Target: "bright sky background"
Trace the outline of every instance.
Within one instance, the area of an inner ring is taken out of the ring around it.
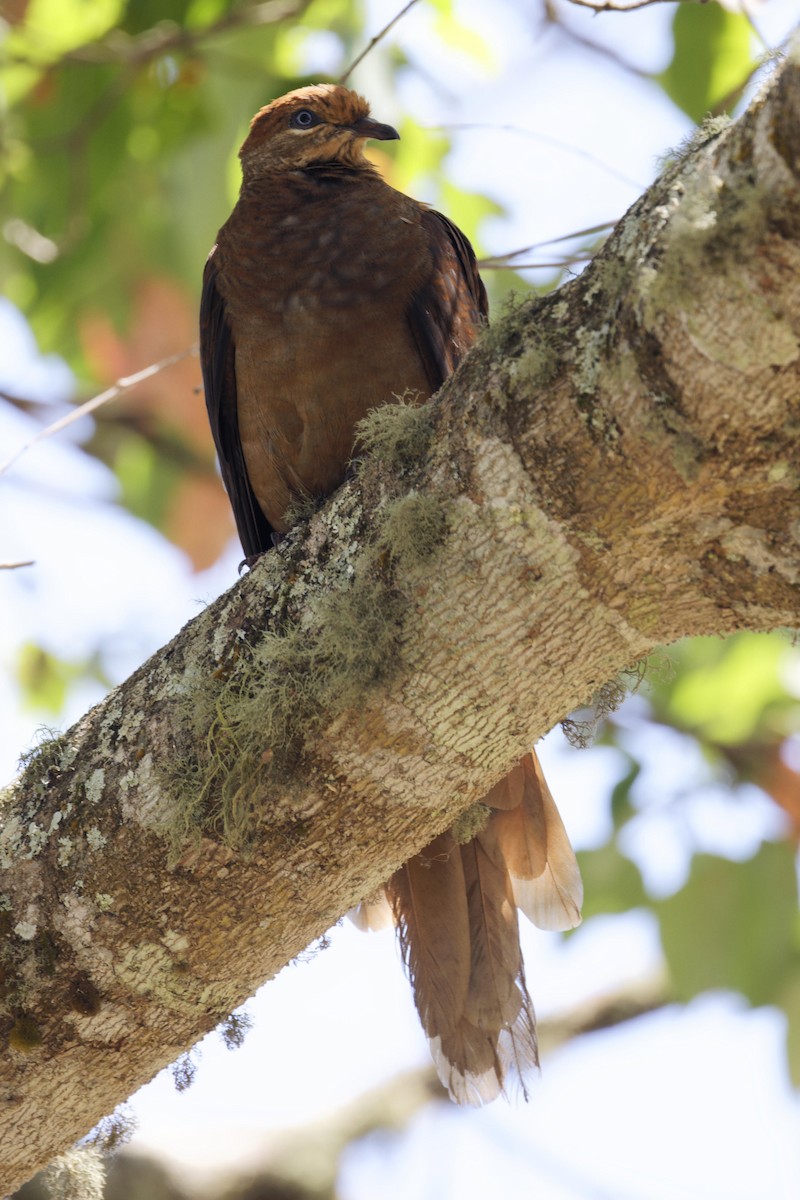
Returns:
[[[736,996],[711,996],[574,1044],[547,1058],[528,1105],[495,1104],[477,1113],[430,1105],[405,1135],[364,1142],[348,1154],[339,1185],[343,1200],[524,1195],[553,1200],[795,1200],[800,1194],[800,1107],[788,1084],[782,1053],[783,1019],[772,1010],[748,1011]],[[460,185],[496,195],[510,215],[486,223],[483,241],[496,253],[617,218],[655,174],[657,157],[688,134],[690,126],[658,88],[566,40],[555,28],[541,34],[527,4],[462,0],[458,11],[495,49],[497,71],[483,72],[462,55],[443,55],[426,10],[413,9],[392,35],[424,72],[407,74],[400,98],[423,124],[483,123],[514,126],[546,141],[522,133],[472,130],[459,133],[449,167]],[[195,1084],[181,1095],[164,1073],[133,1100],[141,1126],[133,1144],[199,1167],[242,1162],[283,1128],[323,1119],[340,1104],[428,1057],[391,935],[361,935],[346,924],[333,931],[331,948],[283,972],[247,1005],[255,1024],[241,1051],[230,1053],[214,1035],[204,1041]],[[113,504],[116,483],[106,469],[74,449],[80,427],[31,451],[0,485],[0,560],[36,559],[35,569],[0,573],[0,653],[8,667],[21,640],[37,641],[64,658],[79,657],[102,641],[114,678],[123,678],[205,604],[234,582],[241,551],[234,544],[211,572],[191,577],[182,554]],[[595,920],[567,941],[525,929],[528,981],[541,1017],[658,970],[659,944],[649,916],[635,913],[623,918]],[[660,891],[679,886],[694,848],[751,853],[762,835],[778,832],[774,811],[757,792],[737,804],[708,787],[694,801],[680,832],[657,805],[632,830],[630,851]],[[606,833],[608,792],[622,769],[613,751],[573,752],[557,732],[543,746],[544,767],[576,846],[597,845]],[[619,17],[569,13],[573,24],[646,70],[661,69],[670,58],[670,4]],[[63,364],[39,358],[22,318],[0,301],[0,385],[33,396],[68,398],[72,380]],[[701,769],[683,740],[650,737],[644,786],[657,797]],[[39,717],[18,710],[15,690],[0,681],[0,779],[14,775],[18,753],[32,742]],[[394,121],[398,113],[376,57],[357,72],[352,85],[369,95],[379,120]],[[799,0],[770,0],[756,18],[769,43],[777,42],[800,13]],[[36,431],[28,417],[2,410],[0,458]],[[71,695],[65,726],[101,697],[101,687],[86,684]],[[368,29],[375,32],[396,11],[397,0],[371,0]],[[319,71],[329,65],[330,42],[322,36],[315,43]]]

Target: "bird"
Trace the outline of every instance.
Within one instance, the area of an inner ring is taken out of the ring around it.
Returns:
[[[469,240],[446,216],[390,186],[363,153],[367,140],[397,140],[396,128],[373,119],[366,99],[340,84],[317,84],[291,91],[257,111],[239,153],[242,172],[241,194],[205,262],[200,310],[200,354],[206,404],[222,475],[247,563],[274,547],[289,530],[291,507],[301,498],[325,498],[343,483],[356,445],[358,423],[371,409],[403,398],[425,402],[438,390],[474,343],[489,314],[486,293]],[[485,825],[464,841],[455,828],[443,833],[390,876],[379,899],[364,900],[351,915],[361,928],[377,928],[389,917],[396,927],[417,1010],[442,1082],[455,1102],[481,1105],[520,1086],[527,1099],[527,1080],[538,1064],[535,1018],[520,951],[518,909],[541,928],[568,929],[579,923],[583,889],[575,855],[533,749],[485,796]]]

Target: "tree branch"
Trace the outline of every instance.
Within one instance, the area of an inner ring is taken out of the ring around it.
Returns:
[[[42,746],[8,794],[0,846],[4,930],[1,1030],[9,1050],[2,1060],[0,1188],[11,1190],[216,1023],[291,957],[483,793],[539,735],[625,666],[683,635],[796,624],[800,610],[798,348],[800,333],[800,52],[797,48],[741,122],[689,149],[632,209],[587,272],[544,300],[526,300],[491,328],[432,405],[381,409],[368,420],[364,440],[372,448],[356,479],[62,738]]]

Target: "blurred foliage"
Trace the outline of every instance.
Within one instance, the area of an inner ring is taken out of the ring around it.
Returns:
[[[0,51],[0,187],[2,191],[0,266],[6,293],[26,314],[43,349],[58,351],[76,371],[83,395],[193,344],[203,261],[238,191],[237,149],[255,109],[294,86],[339,75],[369,40],[361,4],[346,0],[16,0],[4,6]],[[637,720],[680,730],[700,746],[710,770],[729,787],[732,807],[740,784],[757,784],[785,814],[785,841],[766,841],[743,863],[706,852],[693,854],[685,884],[669,897],[652,897],[639,868],[625,852],[625,832],[647,809],[640,752],[626,733],[626,710],[608,720],[600,740],[621,752],[624,770],[609,800],[613,831],[606,845],[581,854],[589,916],[647,906],[658,918],[674,993],[685,999],[706,988],[736,988],[754,1004],[777,1003],[789,1016],[789,1052],[794,1078],[800,1083],[800,966],[794,845],[800,832],[800,782],[789,752],[798,731],[799,655],[785,639],[742,635],[726,642],[699,639],[670,650],[668,671],[654,665]],[[213,563],[234,532],[227,502],[216,475],[195,358],[188,358],[97,414],[94,432],[84,448],[116,471],[123,505],[184,549],[197,569]],[[673,59],[656,82],[693,121],[733,105],[753,68],[751,28],[745,17],[714,3],[675,6]],[[446,177],[450,140],[405,116],[400,123],[402,141],[370,151],[393,186],[432,197],[480,247],[482,223],[501,209],[490,196],[467,194]],[[65,662],[41,646],[23,646],[15,670],[25,704],[55,716],[70,686],[80,678],[104,679],[96,661]],[[428,0],[440,45],[493,70],[492,53],[454,11],[452,0]],[[378,117],[393,120],[397,79],[410,64],[388,39],[373,52],[371,96]],[[494,297],[530,286],[512,270],[487,272]],[[331,73],[306,74],[322,61]]]
[[[798,942],[795,856],[789,844],[766,842],[752,858],[741,863],[705,853],[694,856],[688,881],[678,892],[656,904],[663,946],[676,995],[685,1001],[706,989],[724,988],[739,991],[754,1004],[774,1003],[787,983],[800,974],[800,946]]]
[[[682,1001],[712,988],[738,991],[754,1005],[772,1004],[784,1010],[788,1021],[788,1059],[794,1082],[800,1087],[800,923],[798,912],[797,849],[800,829],[800,652],[788,635],[742,633],[728,639],[690,638],[651,660],[641,696],[606,721],[599,742],[620,752],[623,769],[609,799],[614,832],[607,844],[579,856],[586,890],[585,917],[640,907],[651,910],[658,922],[672,993]],[[755,784],[780,810],[772,822],[765,804],[762,839],[742,862],[704,851],[696,842],[691,811],[703,789],[726,796],[718,819],[736,828],[739,808]],[[678,831],[689,858],[686,881],[669,896],[651,894],[627,851],[626,832],[636,823],[665,819]],[[659,724],[684,734],[687,751],[691,739],[701,751],[702,770],[695,782],[676,785],[681,791],[660,788],[658,800],[644,789],[655,785],[637,732]]]
[[[68,690],[73,683],[91,678],[108,688],[112,685],[102,667],[100,655],[96,653],[86,658],[75,661],[66,661],[40,646],[27,642],[19,646],[15,668],[16,681],[19,687],[23,705],[30,710],[56,718],[63,710]]]
[[[27,315],[42,349],[59,352],[76,372],[86,395],[196,342],[196,318],[204,259],[239,190],[238,148],[252,113],[277,95],[300,85],[340,74],[366,42],[361,6],[351,0],[168,0],[157,4],[151,0],[31,0],[5,7],[5,36],[0,47],[0,92],[6,110],[0,134],[0,189],[2,196],[0,267],[6,294]],[[211,566],[234,533],[228,503],[218,482],[202,398],[199,364],[195,356],[154,377],[128,398],[96,413],[97,432],[86,448],[113,469],[121,484],[120,503],[186,550],[196,570]],[[402,142],[373,150],[382,171],[400,190],[426,189],[478,243],[481,218],[500,209],[490,199],[465,193],[443,176],[450,139],[425,130],[407,117],[402,123]],[[487,58],[478,36],[454,14],[451,0],[436,0],[436,35],[473,57]],[[389,108],[399,57],[384,52],[374,103]],[[305,74],[319,57],[328,61],[333,75]]]
[[[710,113],[730,110],[738,99],[755,66],[752,52],[753,28],[745,13],[732,11],[716,3],[701,4],[690,3],[677,5],[673,22],[674,52],[672,60],[659,79],[667,94],[694,122],[699,123]]]
[[[0,270],[7,295],[28,317],[42,349],[60,353],[77,373],[84,395],[190,346],[196,340],[196,316],[203,261],[239,190],[237,151],[252,113],[276,95],[316,79],[337,77],[368,42],[364,13],[357,0],[78,0],[16,0],[4,6],[0,34],[0,96],[4,112],[0,134]],[[96,413],[96,433],[86,448],[114,470],[121,485],[120,503],[184,549],[196,570],[213,563],[234,532],[226,500],[215,476],[213,448],[205,420],[198,361],[191,357],[137,388],[134,396]],[[729,96],[749,73],[751,32],[746,20],[714,3],[676,7],[673,60],[659,81],[676,103],[697,118]],[[480,253],[483,220],[502,211],[494,199],[459,189],[446,175],[450,137],[418,126],[408,115],[400,122],[402,141],[371,151],[392,185],[430,198],[467,231]],[[431,33],[444,53],[478,65],[485,74],[496,70],[495,53],[457,12],[452,0],[429,0]],[[397,79],[412,64],[387,40],[372,52],[370,92],[377,110],[394,110]],[[511,266],[486,273],[493,299],[531,286]],[[544,289],[559,281],[557,268]]]
[[[616,839],[612,839],[597,849],[580,852],[579,858],[585,896],[582,910],[584,922],[593,916],[625,912],[646,905],[648,900],[641,874],[637,866],[622,853]]]

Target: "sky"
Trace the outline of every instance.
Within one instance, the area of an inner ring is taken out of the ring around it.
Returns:
[[[739,997],[719,994],[587,1037],[546,1057],[528,1105],[499,1102],[475,1113],[432,1105],[401,1135],[365,1140],[346,1155],[339,1184],[343,1200],[483,1198],[520,1189],[540,1200],[791,1200],[800,1195],[800,1107],[789,1085],[782,1053],[783,1017],[770,1010],[748,1011]],[[460,0],[456,8],[495,50],[491,72],[437,45],[429,13],[418,6],[396,28],[393,38],[419,68],[401,80],[400,99],[425,125],[489,124],[457,133],[448,169],[462,186],[497,194],[508,214],[488,221],[482,233],[494,254],[618,218],[655,174],[658,157],[688,134],[690,125],[656,87],[550,29],[542,34],[525,4]],[[231,1053],[214,1034],[201,1044],[195,1083],[180,1095],[165,1072],[132,1099],[140,1128],[131,1145],[204,1173],[253,1160],[285,1129],[325,1120],[340,1105],[410,1066],[426,1064],[427,1052],[391,935],[362,935],[345,922],[332,931],[330,947],[285,970],[246,1005],[254,1023],[242,1049]],[[104,468],[76,449],[80,425],[28,452],[0,484],[0,560],[36,559],[36,568],[0,576],[0,656],[7,669],[21,640],[39,641],[64,658],[79,657],[102,641],[110,673],[121,679],[234,580],[241,551],[233,544],[211,571],[192,576],[181,553],[114,505],[115,481]],[[647,764],[644,785],[657,801],[632,829],[628,849],[655,890],[666,893],[682,883],[692,849],[725,849],[738,856],[752,852],[762,836],[777,835],[774,812],[755,790],[735,806],[714,787],[700,788],[688,809],[689,834],[677,831],[657,803],[665,782],[687,786],[703,772],[686,743],[651,736],[651,744],[636,743]],[[594,920],[566,940],[526,928],[524,942],[529,983],[541,1018],[658,972],[662,961],[652,917],[636,913]],[[542,745],[543,766],[576,847],[595,847],[608,834],[608,793],[624,768],[613,750],[572,751],[557,730]],[[59,360],[41,358],[20,315],[0,300],[0,387],[66,401],[73,384]],[[660,70],[669,59],[670,5],[600,19],[569,14],[584,36],[609,44],[641,69]],[[32,742],[39,716],[19,710],[15,689],[0,681],[0,779],[13,777],[19,752]],[[370,95],[379,120],[393,120],[392,98],[376,57],[358,70],[352,85]],[[758,10],[757,21],[769,41],[777,41],[798,15],[798,0],[773,0]],[[29,417],[1,412],[0,459],[36,431]],[[101,685],[83,684],[70,695],[64,727],[103,696]],[[397,9],[386,0],[370,0],[369,28],[378,30]],[[313,68],[325,70],[331,41],[317,41]]]

